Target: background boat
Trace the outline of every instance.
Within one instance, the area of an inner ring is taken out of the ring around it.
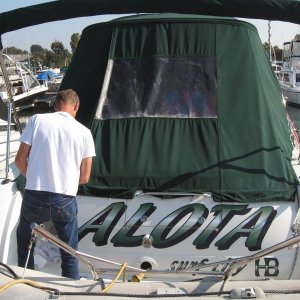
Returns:
[[[9,82],[14,102],[15,107],[19,109],[25,109],[34,105],[34,100],[42,98],[45,94],[48,88],[45,84],[41,84],[27,67],[22,63],[14,60],[7,55],[2,53],[3,63],[6,69]],[[4,102],[9,101],[9,96],[5,82],[5,80],[2,71],[0,74],[0,100]]]
[[[295,105],[300,105],[300,35],[296,35],[294,39],[290,42],[284,43],[283,54],[283,60],[284,62],[279,72],[277,72],[277,75],[283,95],[287,103]]]

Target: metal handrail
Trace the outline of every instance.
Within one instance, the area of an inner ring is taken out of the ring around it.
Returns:
[[[76,250],[65,243],[44,229],[43,225],[32,224],[32,234],[36,237],[41,237],[45,239],[74,256],[90,267],[92,273],[95,280],[99,279],[98,276],[94,276],[99,273],[99,271],[92,262],[87,259],[92,259],[98,261],[119,266],[123,265],[120,263],[93,256]],[[126,270],[128,271],[151,274],[193,274],[198,273],[196,274],[211,275],[223,275],[223,272],[217,271],[206,271],[202,272],[191,270],[186,269],[178,270],[147,270],[134,267],[127,265]],[[113,271],[113,269],[103,268],[100,272],[106,272]]]
[[[32,233],[35,237],[39,236],[44,238],[57,246],[75,257],[77,257],[80,261],[89,266],[94,279],[94,280],[98,280],[98,276],[99,270],[97,270],[93,262],[88,259],[92,259],[111,264],[122,266],[122,264],[115,262],[103,259],[90,255],[80,252],[71,247],[67,244],[61,240],[44,229],[43,225],[33,224],[31,225],[32,229]],[[142,272],[146,270],[144,270],[137,268],[129,266],[125,268],[130,269],[138,272]]]
[[[211,263],[179,270],[148,270],[140,269],[135,267],[127,266],[126,268],[132,271],[139,272],[147,274],[187,274],[210,275],[218,275],[223,276],[224,281],[227,281],[235,271],[239,268],[244,266],[253,261],[298,243],[300,243],[300,236],[297,236],[282,242],[274,245],[266,249],[259,251],[252,255],[231,259],[213,262]],[[122,264],[97,257],[80,252],[74,249],[44,229],[42,225],[35,224],[32,229],[33,233],[44,238],[48,240],[62,249],[81,260],[84,263],[90,266],[93,275],[95,280],[98,278],[96,274],[99,273],[95,266],[89,259],[97,260],[98,261],[115,265],[122,266]],[[229,268],[225,271],[201,271],[200,269],[216,266],[222,264],[228,264]],[[114,269],[103,268],[102,272],[112,271]]]
[[[96,269],[93,263],[83,257],[82,255],[78,254],[76,250],[50,233],[43,228],[43,225],[31,224],[32,230],[32,235],[35,239],[38,235],[39,236],[43,237],[57,246],[70,254],[76,257],[81,261],[89,266],[93,276],[94,280],[97,280],[98,278]]]
[[[243,258],[237,261],[228,268],[229,269],[224,272],[224,281],[229,280],[231,276],[238,268],[248,264],[249,263],[256,260],[273,253],[278,251],[292,246],[296,244],[300,243],[300,235],[295,237],[294,237],[287,240],[274,245],[266,249],[260,251],[252,255],[243,257]]]
[[[8,94],[9,100],[7,104],[7,134],[6,153],[6,157],[5,174],[5,178],[8,179],[9,175],[9,167],[10,149],[10,145],[11,125],[11,111],[13,98],[12,94],[11,87],[8,76],[5,66],[2,54],[3,50],[1,50],[0,53],[0,65],[4,79],[6,88]]]

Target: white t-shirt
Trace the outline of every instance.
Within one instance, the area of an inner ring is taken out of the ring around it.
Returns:
[[[76,195],[78,188],[80,172],[80,167],[82,159],[95,156],[95,148],[93,139],[90,130],[77,121],[68,112],[57,112],[53,113],[39,114],[33,116],[30,120],[20,138],[20,141],[31,146],[28,160],[28,164],[26,176],[27,181],[25,188],[31,190],[45,191],[74,196]]]

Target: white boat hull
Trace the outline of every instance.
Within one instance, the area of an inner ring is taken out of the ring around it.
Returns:
[[[283,95],[286,102],[291,104],[298,105],[300,106],[300,88],[298,87],[290,87],[286,85],[282,84],[280,84],[280,85],[282,92]]]
[[[186,196],[178,198],[163,200],[150,195],[143,195],[130,200],[114,199],[78,196],[79,215],[79,251],[97,257],[122,264],[126,261],[131,267],[142,268],[151,266],[152,270],[161,271],[172,271],[167,275],[175,280],[185,278],[193,279],[196,275],[188,274],[178,276],[170,273],[191,268],[199,271],[201,265],[250,255],[293,237],[291,229],[298,211],[298,202],[273,202],[246,204],[228,203],[223,204],[214,202],[212,198],[204,195]],[[300,265],[297,248],[282,250],[269,256],[257,260],[234,274],[234,278],[240,280],[259,280],[268,278],[279,279],[300,279]],[[15,182],[0,186],[1,198],[0,207],[3,217],[0,221],[0,234],[1,238],[0,255],[0,261],[13,265],[17,265],[16,240],[16,231],[22,199],[20,192],[16,190]],[[36,247],[36,269],[60,275],[60,260],[58,252],[46,242]],[[207,272],[224,271],[229,268],[229,263],[225,262],[215,266],[211,266],[201,270]],[[98,268],[118,270],[121,266],[95,262]],[[81,264],[81,277],[91,278],[91,274],[88,265]],[[153,278],[161,277],[161,274],[151,274]],[[46,253],[46,249],[51,249],[50,253]]]

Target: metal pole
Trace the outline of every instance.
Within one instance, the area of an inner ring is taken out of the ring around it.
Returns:
[[[9,169],[10,151],[10,145],[11,127],[11,110],[12,104],[13,103],[9,102],[7,104],[7,117],[8,115],[7,124],[7,135],[6,152],[6,159],[5,174],[5,178],[8,179],[9,175]]]
[[[292,246],[300,243],[300,236],[296,236],[287,240],[274,245],[266,249],[260,251],[252,255],[239,259],[236,260],[236,263],[232,264],[230,268],[224,272],[224,279],[227,280],[231,277],[231,274],[239,268],[251,262],[278,251]]]
[[[22,133],[22,131],[17,114],[15,107],[13,104],[14,103],[12,91],[10,82],[8,74],[5,65],[3,57],[3,49],[1,49],[0,54],[0,65],[6,88],[8,96],[8,100],[6,102],[5,100],[7,107],[7,134],[6,155],[6,168],[5,166],[6,174],[6,179],[8,179],[9,173],[9,169],[10,149],[10,145],[11,125],[11,118],[12,110],[14,113],[14,117],[15,123],[18,128],[19,132]]]
[[[11,107],[12,103],[10,99],[12,99],[12,93],[10,84],[8,76],[6,71],[4,62],[2,54],[4,50],[0,50],[0,64],[6,87],[9,100],[6,104],[7,106],[7,138],[6,149],[6,153],[5,178],[8,179],[9,173],[9,167],[10,149],[10,145],[11,125]]]
[[[89,266],[92,274],[93,274],[94,280],[97,280],[98,278],[96,269],[93,263],[85,258],[78,254],[77,251],[64,242],[57,238],[53,235],[45,230],[44,230],[42,225],[32,224],[32,235],[38,236],[38,235],[43,237],[45,238],[60,248],[64,250],[70,254],[76,257],[81,261]]]
[[[272,56],[271,41],[271,21],[268,21],[268,35],[269,51],[269,58],[271,62],[272,60]]]
[[[40,236],[46,239],[57,246],[62,249],[81,260],[82,262],[87,264],[90,266],[94,273],[96,273],[96,269],[94,265],[89,259],[97,260],[102,262],[116,265],[120,266],[123,265],[112,261],[111,261],[103,259],[90,255],[80,252],[74,249],[67,244],[62,241],[58,238],[53,235],[43,228],[43,225],[33,224],[32,225],[32,231],[36,236]],[[145,270],[129,266],[126,267],[129,269],[131,269],[135,271],[143,272]]]

